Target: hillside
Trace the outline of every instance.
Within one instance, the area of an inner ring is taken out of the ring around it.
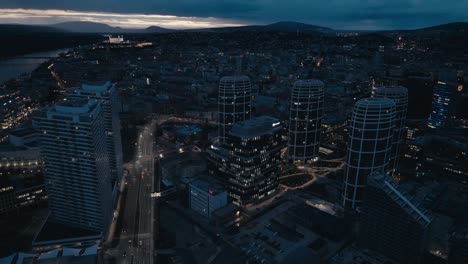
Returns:
[[[164,28],[156,26],[151,26],[147,28],[139,29],[129,28],[113,27],[103,23],[90,22],[82,21],[73,21],[69,22],[65,22],[57,24],[51,25],[53,28],[70,32],[81,33],[106,33],[123,34],[127,34],[134,33],[132,34],[157,33],[165,33],[175,31],[173,30]]]
[[[84,45],[93,43],[103,40],[102,36],[95,34],[82,34],[67,32],[63,30],[51,27],[45,26],[15,25],[13,24],[0,24],[0,34],[2,35],[2,39],[0,51],[0,58],[9,57],[36,52],[57,49],[73,47],[80,45]]]

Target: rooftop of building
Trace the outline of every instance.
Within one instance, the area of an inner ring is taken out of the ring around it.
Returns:
[[[462,150],[468,153],[468,144],[467,144],[463,142],[447,136],[428,134],[417,137],[413,141],[413,143],[420,145],[427,145],[433,147],[435,147],[436,142],[437,143],[441,143],[445,146],[450,146],[456,149]]]
[[[56,104],[54,110],[59,113],[70,114],[84,114],[92,112],[96,107],[99,103],[95,100],[78,99],[76,100],[65,100]]]
[[[235,75],[231,76],[226,76],[221,78],[220,81],[221,82],[243,82],[250,81],[250,78],[248,76],[242,75]]]
[[[112,88],[113,86],[111,82],[109,81],[105,81],[101,82],[86,82],[80,85],[82,86],[79,87],[72,90],[75,92],[83,91],[88,92],[93,92],[98,93],[105,92]]]
[[[324,87],[324,83],[322,81],[315,79],[307,79],[305,80],[299,80],[294,83],[294,87],[308,87],[306,88],[313,87]]]
[[[432,209],[438,198],[446,188],[447,186],[441,183],[421,183],[413,181],[406,181],[398,184],[398,190],[414,204],[418,209],[428,211],[429,217],[431,213],[428,210]]]
[[[55,241],[73,239],[77,239],[89,237],[97,237],[102,235],[98,232],[76,227],[71,227],[63,224],[51,222],[48,218],[44,224],[39,232],[36,236],[33,243],[37,244],[38,243],[43,243],[51,241]]]
[[[222,186],[215,182],[205,177],[203,178],[198,178],[190,182],[190,185],[198,188],[205,191],[211,195],[216,195],[222,192],[223,192]]]
[[[268,116],[262,116],[244,121],[234,124],[229,134],[240,137],[252,137],[264,135],[280,129],[281,128],[281,124],[279,120],[275,118]]]
[[[395,104],[394,100],[386,98],[373,97],[371,98],[365,98],[360,100],[356,102],[355,107],[364,108],[373,108],[390,107],[395,106]]]
[[[323,233],[327,237],[335,239],[340,239],[350,230],[349,219],[345,217],[343,213],[335,214],[331,213],[330,210],[324,208],[316,204],[314,206],[309,202],[305,202],[294,206],[288,209],[287,213],[295,218],[299,218],[308,223],[308,225],[313,226],[314,232],[319,233]]]
[[[412,218],[423,226],[428,226],[433,220],[432,214],[429,210],[434,200],[440,193],[442,189],[435,185],[427,185],[421,184],[411,181],[399,184],[395,183],[390,176],[380,171],[376,171],[370,175],[368,182],[369,185],[376,187],[387,193],[389,197],[411,216]]]
[[[376,94],[380,94],[379,93],[387,95],[391,95],[408,94],[408,90],[406,87],[400,86],[380,86],[382,87],[377,87],[376,92]]]

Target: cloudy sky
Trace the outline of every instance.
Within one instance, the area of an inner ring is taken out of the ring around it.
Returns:
[[[49,24],[66,21],[88,21],[101,22],[116,26],[140,28],[153,25],[171,28],[187,28],[229,26],[252,24],[265,24],[280,21],[295,21],[330,27],[338,29],[373,29],[416,28],[445,23],[468,20],[468,1],[458,0],[306,0],[0,0],[0,23],[45,24]]]

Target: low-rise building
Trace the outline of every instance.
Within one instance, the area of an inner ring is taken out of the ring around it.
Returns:
[[[27,149],[23,147],[17,147],[9,145],[2,145],[0,148],[0,216],[19,213],[28,208],[39,206],[47,201],[47,194],[44,187],[43,164],[38,148],[33,148]]]
[[[228,201],[228,197],[227,192],[222,189],[220,185],[203,179],[198,179],[190,182],[190,207],[197,212],[202,215],[208,218],[211,218],[213,212],[220,208],[226,206]]]

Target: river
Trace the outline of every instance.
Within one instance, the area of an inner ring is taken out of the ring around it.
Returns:
[[[56,50],[32,53],[11,58],[5,59],[0,59],[0,84],[12,78],[16,78],[20,75],[25,73],[29,73],[36,69],[40,64],[49,60],[48,57],[57,57],[61,53],[66,52],[70,49],[60,49]]]

